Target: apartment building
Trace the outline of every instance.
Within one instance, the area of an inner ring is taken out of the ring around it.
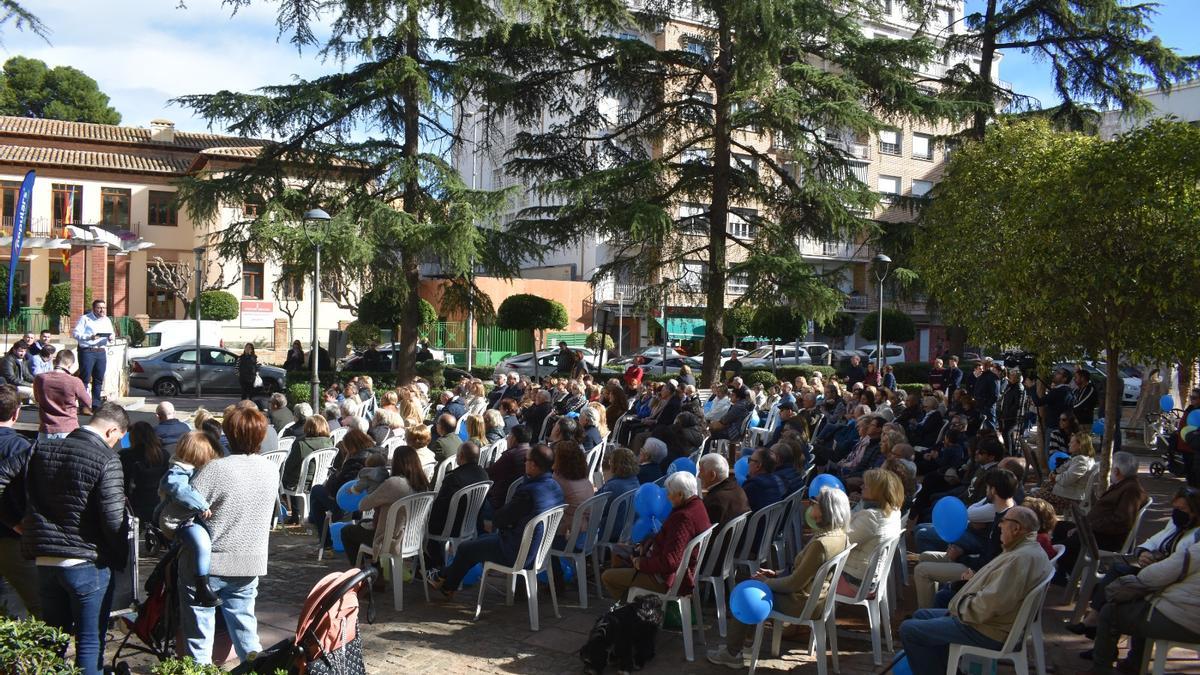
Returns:
[[[1200,124],[1200,80],[1194,80],[1174,86],[1168,93],[1156,88],[1149,88],[1141,91],[1141,97],[1149,103],[1152,109],[1147,115],[1139,117],[1116,110],[1103,112],[1100,125],[1100,136],[1106,140],[1143,125],[1151,119],[1171,117],[1193,124]]]
[[[195,265],[195,249],[230,224],[256,212],[255,201],[226,205],[215,222],[194,222],[175,201],[176,181],[187,173],[228,169],[255,158],[264,141],[239,137],[177,130],[170,121],[156,120],[147,128],[0,116],[0,250],[9,251],[20,182],[29,169],[37,171],[31,213],[16,279],[24,306],[40,307],[51,285],[69,280],[72,290],[72,318],[84,312],[85,287],[96,298],[107,298],[111,315],[137,317],[145,323],[185,318],[184,299],[157,285],[148,270],[157,257],[171,265]],[[228,343],[253,342],[260,347],[285,349],[288,336],[309,341],[311,283],[289,275],[276,293],[276,281],[286,272],[268,260],[217,260],[201,266],[240,300],[240,317],[223,325],[223,339]],[[349,312],[323,297],[319,310],[320,334],[354,318]],[[287,312],[294,312],[290,325]]]
[[[881,207],[869,216],[882,223],[912,220],[914,213],[893,203],[889,196],[925,196],[940,179],[946,154],[936,139],[952,130],[945,126],[923,126],[904,121],[873,134],[832,133],[826,137],[840,145],[850,155],[854,176],[883,196]],[[875,253],[862,241],[810,241],[798,242],[802,255],[846,294],[845,310],[862,319],[879,310],[878,285],[869,275],[869,262]],[[633,304],[643,290],[637,284],[605,279],[595,282],[593,296],[582,313],[593,315],[597,329],[615,331],[620,324],[625,346],[644,345],[659,333],[657,313],[634,309]],[[662,270],[661,277],[673,279],[673,292],[658,302],[665,305],[667,337],[679,343],[699,339],[703,334],[703,296],[700,289],[705,272],[703,260],[684,261],[677,270]],[[502,165],[508,147],[504,139],[513,137],[520,129],[510,123],[485,150],[468,145],[458,149],[454,161],[465,181],[484,190],[514,187],[516,179],[505,174]],[[591,236],[579,245],[551,252],[541,266],[525,270],[525,276],[591,281],[598,266],[612,259],[604,240]],[[660,49],[703,49],[707,26],[704,16],[679,14],[651,33],[626,33],[622,38],[641,40]],[[935,316],[930,316],[923,302],[910,302],[899,305],[917,321],[921,335],[906,349],[911,358],[924,360],[941,351],[945,335]],[[907,38],[920,28],[905,17],[900,3],[881,0],[881,16],[862,20],[863,34],[878,38]],[[947,1],[924,31],[938,35],[962,31],[963,1]],[[787,144],[766,134],[743,134],[738,140],[786,161]],[[748,216],[754,211],[745,204],[732,211],[728,231],[738,238],[752,239],[756,234]],[[922,72],[936,78],[964,59],[978,69],[978,58],[970,54],[923,65]],[[727,279],[726,302],[730,304],[748,290],[747,278],[735,275]],[[537,198],[528,188],[510,204],[512,216]],[[705,211],[703,204],[680,204],[678,218]],[[461,117],[468,131],[479,119],[470,113]],[[737,261],[742,249],[729,247],[729,260]],[[855,338],[850,337],[845,346],[855,346]],[[998,77],[998,61],[992,75]]]

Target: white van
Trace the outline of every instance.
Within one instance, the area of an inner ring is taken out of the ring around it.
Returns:
[[[196,344],[196,322],[192,320],[166,320],[149,327],[141,347],[130,347],[127,354],[130,359],[147,357],[172,347]],[[221,322],[202,320],[200,328],[201,344],[223,346],[221,338]]]

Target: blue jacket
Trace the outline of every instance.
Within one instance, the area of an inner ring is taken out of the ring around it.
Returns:
[[[194,467],[173,461],[160,483],[160,489],[164,496],[164,500],[172,501],[194,511],[208,511],[210,505],[198,492],[191,487],[190,481],[194,474]]]
[[[499,540],[505,561],[509,564],[515,562],[521,545],[525,527],[533,519],[542,513],[565,503],[563,491],[551,474],[547,472],[535,478],[526,477],[510,501],[498,510],[493,517],[493,522],[499,533]],[[535,531],[525,566],[532,564],[536,551],[545,532]]]
[[[804,481],[802,475],[791,465],[778,468],[772,474],[782,478],[786,487],[785,497],[801,489],[804,485]]]
[[[743,490],[746,494],[751,511],[755,512],[783,499],[788,493],[784,492],[787,488],[786,483],[783,478],[775,473],[749,477],[742,486]]]
[[[185,422],[175,419],[169,419],[158,423],[155,428],[155,433],[159,438],[164,448],[170,451],[184,434],[188,433],[191,429]]]
[[[641,465],[637,477],[639,484],[652,483],[662,478],[664,474],[659,464],[651,462],[651,463]]]
[[[596,494],[610,494],[609,500],[606,504],[602,516],[607,522],[610,507],[615,499],[626,493],[638,489],[640,484],[636,475],[623,478],[615,476],[607,481],[597,490]],[[624,506],[616,514],[616,523],[623,524],[627,515]],[[621,533],[617,527],[613,531],[611,541],[617,541]]]
[[[595,426],[588,426],[584,431],[584,435],[582,445],[585,452],[593,449],[603,440],[599,431]]]
[[[446,403],[441,412],[443,413],[450,414],[457,420],[467,413],[460,399],[455,398]]]

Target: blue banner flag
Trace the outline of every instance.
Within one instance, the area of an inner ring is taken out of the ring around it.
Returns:
[[[11,316],[13,304],[13,287],[20,254],[23,246],[24,234],[30,218],[32,199],[32,194],[35,178],[35,170],[29,170],[22,183],[18,198],[12,233],[12,241],[8,274],[7,307],[6,316]]]

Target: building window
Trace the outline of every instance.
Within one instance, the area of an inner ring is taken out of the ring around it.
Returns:
[[[303,273],[293,268],[288,268],[284,267],[279,282],[281,286],[280,291],[282,299],[296,301],[303,299],[304,276]]]
[[[679,215],[679,228],[681,233],[687,235],[695,235],[702,236],[708,233],[707,207],[699,204],[684,204],[680,206]]]
[[[731,274],[727,279],[726,289],[728,293],[740,295],[746,293],[749,288],[749,275],[745,272],[735,274]]]
[[[703,40],[697,37],[686,37],[682,40],[685,51],[702,57],[706,63],[711,57],[708,46]]]
[[[251,196],[244,201],[242,207],[242,215],[247,218],[257,218],[261,213],[265,205],[264,200],[258,196]]]
[[[914,133],[912,144],[912,155],[914,159],[933,160],[933,150],[932,137],[928,135]]]
[[[680,161],[684,164],[708,164],[709,160],[709,154],[708,150],[704,149],[691,148],[683,151],[680,155]]]
[[[742,171],[755,174],[758,172],[758,159],[751,155],[739,153],[731,153],[731,168],[738,171]]]
[[[71,184],[52,184],[52,205],[53,211],[52,216],[55,228],[82,223],[82,206],[83,186]]]
[[[896,155],[901,155],[901,148],[899,131],[894,129],[884,129],[879,131],[879,149],[881,154]]]
[[[924,180],[913,179],[911,191],[913,197],[925,197],[931,190],[933,186],[933,182]]]
[[[680,269],[679,278],[676,280],[679,288],[684,291],[695,292],[701,290],[706,273],[706,264],[701,261],[685,261],[680,264]]]
[[[128,228],[131,221],[131,190],[126,188],[101,187],[101,224]]]
[[[147,313],[151,319],[163,320],[176,318],[176,297],[173,290],[163,287],[157,286],[155,282],[155,275],[148,272],[146,284],[147,294]]]
[[[11,234],[11,232],[14,222],[21,183],[13,181],[0,181],[0,199],[2,199],[2,203],[0,203],[0,216],[2,216],[2,220],[0,224],[6,234]]]
[[[167,191],[149,190],[148,224],[158,226],[178,226],[177,215],[178,211],[174,202],[175,193]]]
[[[878,179],[879,192],[885,197],[885,199],[899,195],[900,193],[901,178],[896,176],[880,175]]]
[[[879,4],[884,15],[892,15],[892,0],[880,0]]]
[[[243,297],[249,299],[264,299],[264,267],[263,263],[252,263],[248,262],[243,264],[242,274],[243,288]]]
[[[757,232],[757,225],[755,222],[758,212],[752,209],[730,208],[728,216],[727,233],[736,238],[743,239],[755,239]]]

